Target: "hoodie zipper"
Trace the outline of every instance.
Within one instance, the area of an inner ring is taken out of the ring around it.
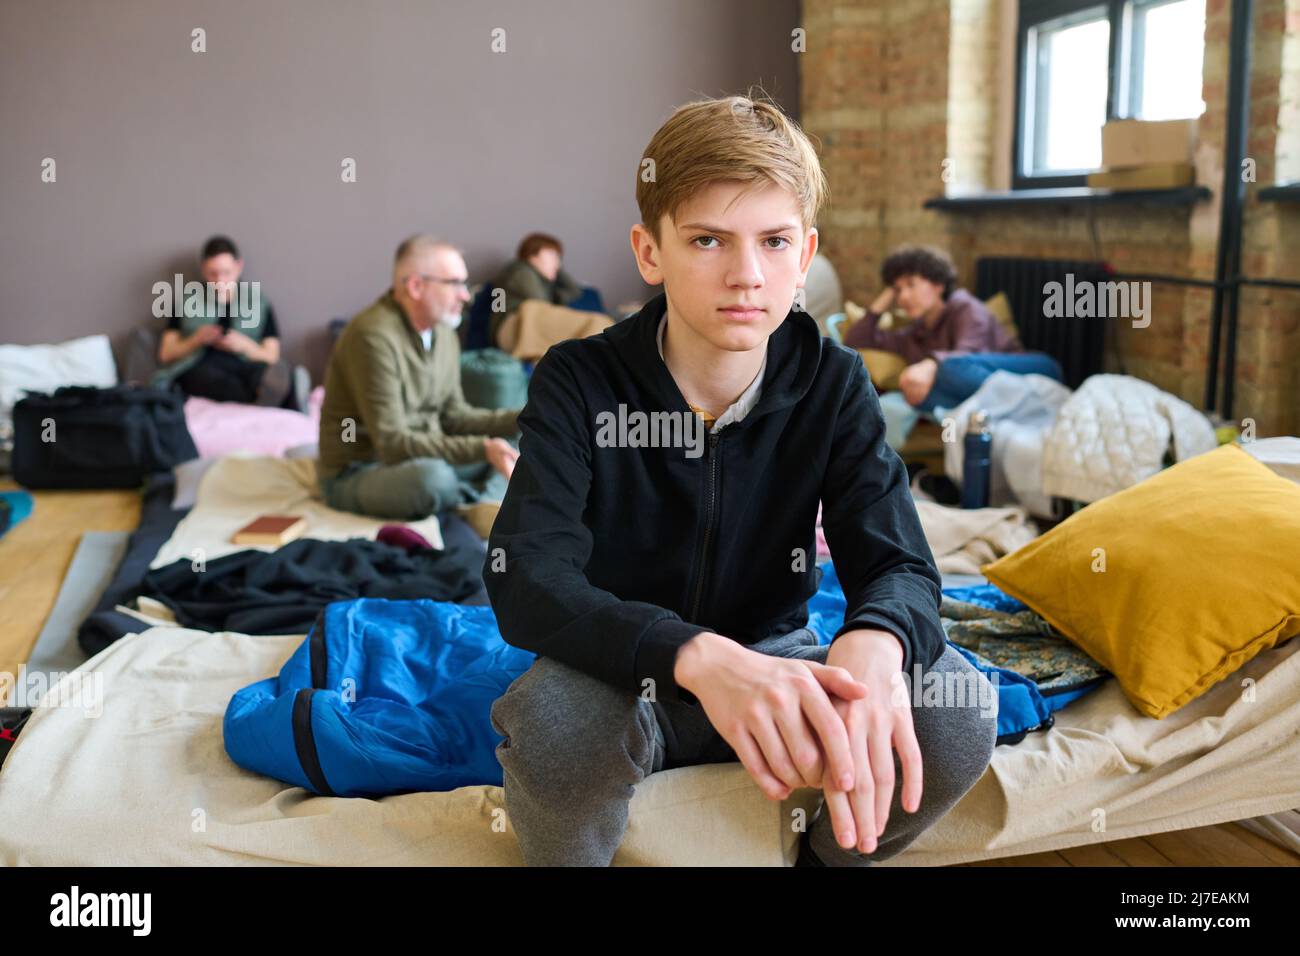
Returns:
[[[707,454],[709,466],[705,527],[698,565],[700,569],[696,586],[690,621],[697,623],[700,609],[706,575],[708,552],[714,518],[716,495],[716,466],[717,456],[716,449],[720,436],[711,432],[708,437],[708,449]]]

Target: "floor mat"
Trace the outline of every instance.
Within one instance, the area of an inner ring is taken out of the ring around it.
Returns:
[[[35,672],[58,672],[72,670],[88,659],[75,638],[83,620],[92,612],[111,581],[126,552],[130,532],[85,532],[82,536],[52,609],[38,638],[26,666],[29,675]]]

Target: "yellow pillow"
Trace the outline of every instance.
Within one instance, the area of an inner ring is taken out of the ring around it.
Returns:
[[[898,389],[899,377],[908,363],[899,355],[880,349],[857,349],[867,368],[870,379],[878,392]]]
[[[1015,336],[1019,334],[1014,319],[1009,299],[1003,292],[999,292],[983,303],[1007,332]]]
[[[1030,606],[1115,676],[1130,702],[1145,715],[1159,719],[1182,707],[1260,653],[1300,632],[1300,486],[1279,476],[1237,445],[1225,445],[1175,465],[1130,488],[1091,504],[1019,550],[981,569],[996,586]]]

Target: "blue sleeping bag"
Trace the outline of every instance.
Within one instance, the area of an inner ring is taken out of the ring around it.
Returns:
[[[237,765],[324,795],[371,797],[404,792],[447,791],[468,785],[501,785],[502,772],[494,751],[501,738],[490,725],[490,705],[533,663],[534,655],[504,643],[491,608],[421,600],[359,599],[328,604],[309,635],[277,675],[237,691],[227,708],[223,728],[226,750]],[[1053,712],[1097,685],[1044,695],[1033,681],[1011,670],[990,666],[967,650],[949,642],[985,675],[997,674],[999,743],[1015,743],[1029,730],[1051,727]],[[809,603],[809,627],[825,644],[844,621],[845,601],[833,564],[826,562],[817,594]],[[962,600],[1008,611],[1019,610],[1019,602],[987,586],[961,592]]]
[[[490,725],[490,704],[533,662],[534,655],[504,643],[491,608],[421,600],[356,599],[327,605],[309,635],[277,675],[236,692],[225,713],[223,732],[228,755],[241,767],[301,786],[319,795],[369,796],[418,791],[446,791],[473,784],[502,784],[502,772],[494,751],[501,738]]]
[[[1016,744],[1030,731],[1048,729],[1054,725],[1054,712],[1100,686],[1100,679],[1080,685],[1042,690],[1033,680],[1015,671],[988,663],[963,647],[949,641],[948,646],[954,648],[970,663],[993,682],[998,696],[998,744]],[[832,561],[819,564],[822,574],[818,592],[809,603],[809,628],[826,644],[844,622],[846,601]],[[1006,613],[1024,610],[1026,605],[989,584],[944,590],[944,595]]]

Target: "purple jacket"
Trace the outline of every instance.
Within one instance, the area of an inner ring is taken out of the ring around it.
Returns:
[[[1023,347],[1015,336],[1007,331],[983,303],[964,289],[956,289],[950,294],[937,321],[927,329],[923,321],[913,321],[901,329],[883,330],[878,328],[879,314],[870,311],[850,328],[843,340],[845,345],[855,348],[870,348],[896,353],[912,365],[928,357],[940,362],[952,356],[977,352],[1022,352]]]

